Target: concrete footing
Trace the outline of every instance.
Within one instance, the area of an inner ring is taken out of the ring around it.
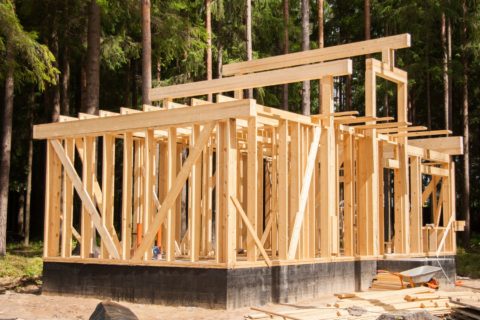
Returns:
[[[377,269],[385,269],[391,271],[401,271],[424,264],[437,265],[436,259],[393,259],[389,260],[364,260],[322,263],[315,263],[267,267],[259,267],[228,269],[126,265],[60,262],[44,262],[43,292],[47,294],[56,294],[94,297],[102,299],[109,298],[115,300],[151,304],[195,306],[218,309],[231,309],[249,306],[263,305],[270,302],[281,303],[292,303],[300,300],[313,298],[326,293],[359,291],[368,289]],[[440,261],[450,279],[455,279],[455,261],[453,256]],[[447,282],[439,276],[442,282]]]
[[[44,262],[43,287],[42,291],[47,294],[72,295],[94,297],[102,299],[109,298],[116,300],[150,304],[194,306],[219,309],[231,309],[248,306],[262,305],[271,302],[285,303],[314,297],[327,293],[367,289],[376,270],[376,261],[358,261],[304,264],[283,266],[224,269],[188,268],[156,266],[134,266],[105,264],[58,262]]]

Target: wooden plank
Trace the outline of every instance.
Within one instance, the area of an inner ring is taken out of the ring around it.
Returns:
[[[124,133],[123,158],[123,167],[122,190],[122,259],[126,260],[130,258],[130,252],[132,245],[132,208],[133,168],[134,165],[133,160],[133,137],[132,133]]]
[[[134,255],[133,260],[138,260],[142,257],[144,253],[151,245],[156,235],[158,229],[163,221],[164,216],[174,203],[188,176],[193,165],[200,155],[214,127],[214,123],[210,122],[204,126],[198,140],[198,142],[190,152],[188,157],[177,176],[170,185],[169,191],[162,204],[160,209],[155,216],[148,231],[144,236],[144,238]],[[174,237],[172,234],[169,238],[173,251],[174,249]],[[169,152],[171,152],[171,148],[175,139],[169,139]],[[169,222],[167,230],[173,230],[172,221]],[[170,253],[172,261],[174,258],[174,251]],[[171,170],[174,162],[169,165]],[[172,216],[169,220],[173,220]],[[168,250],[167,252],[167,259],[168,257]],[[175,130],[173,127],[172,131]]]
[[[434,150],[443,153],[450,155],[463,155],[463,136],[450,136],[448,137],[427,138],[421,139],[413,139],[409,140],[409,144],[413,146]]]
[[[202,227],[201,222],[201,160],[201,156],[192,167],[191,178],[192,193],[191,196],[191,221],[189,221],[190,241],[190,260],[193,262],[198,261],[200,256],[200,244]],[[194,125],[192,131],[192,135],[190,148],[193,148],[196,144],[200,134],[200,125]]]
[[[226,142],[226,164],[225,171],[226,178],[223,183],[226,185],[224,197],[226,199],[225,234],[223,238],[226,244],[224,248],[225,250],[225,261],[231,268],[236,262],[236,233],[237,211],[234,204],[230,201],[231,197],[237,197],[237,178],[236,174],[237,162],[237,156],[236,119],[228,119],[226,123],[226,134],[225,138]]]
[[[216,263],[225,263],[225,242],[223,236],[225,233],[225,220],[224,215],[226,215],[226,200],[229,199],[224,197],[225,193],[225,180],[227,179],[225,175],[226,159],[225,123],[219,122],[216,131],[216,148],[215,175],[216,179],[215,194],[215,233],[216,245],[215,243]]]
[[[91,221],[100,235],[107,248],[108,252],[113,258],[117,259],[121,258],[116,246],[111,236],[108,231],[103,225],[102,220],[89,194],[89,190],[88,181],[82,182],[75,170],[71,161],[67,157],[64,149],[60,143],[56,140],[51,140],[50,142],[74,186],[85,208],[88,212],[91,218]],[[82,231],[82,239],[88,242],[88,238],[84,239],[90,233],[85,231],[92,228],[90,224],[86,224]],[[82,258],[88,255],[90,249],[87,242],[82,245]],[[90,142],[86,141],[85,151],[87,150],[85,157],[87,165],[89,161],[87,160],[90,156],[88,151]]]
[[[391,128],[379,129],[378,128],[377,133],[384,134],[400,132],[419,131],[427,130],[429,128],[422,126],[412,126],[408,127],[399,127]]]
[[[397,153],[399,161],[399,169],[395,170],[394,173],[395,213],[395,253],[399,253],[410,254],[410,216],[409,189],[410,181],[408,171],[409,164],[408,163],[408,141],[406,137],[398,137]],[[407,119],[408,84],[406,79],[405,82],[397,84],[397,118],[399,122],[406,121]]]
[[[444,135],[453,133],[449,130],[433,130],[429,131],[411,132],[405,132],[393,134],[390,134],[390,137],[416,137],[425,136]]]
[[[374,59],[367,59],[366,63],[371,66],[376,75],[380,77],[398,84],[401,83],[407,83],[407,73],[403,70],[393,67],[381,61]]]
[[[320,140],[321,130],[319,127],[315,127],[314,138],[312,142],[308,156],[306,168],[303,177],[301,192],[299,202],[299,209],[296,215],[288,252],[288,259],[294,259],[296,254],[299,240],[300,232],[302,225],[306,209],[309,191],[311,185],[311,181],[314,169],[315,162],[318,150]]]
[[[322,257],[330,257],[334,252],[338,252],[338,246],[337,237],[338,233],[337,228],[338,219],[336,217],[337,194],[336,182],[336,164],[335,141],[334,126],[333,117],[323,119],[324,129],[321,134],[320,169],[320,186],[321,190],[320,207],[320,252]],[[322,96],[321,113],[325,115],[333,112],[334,105],[333,102],[333,77],[325,77],[321,79],[322,89]]]
[[[352,61],[348,59],[315,64],[306,66],[294,67],[285,72],[285,70],[276,70],[225,78],[195,82],[191,83],[154,88],[149,90],[149,98],[153,101],[157,101],[166,98],[173,98],[190,97],[202,95],[233,91],[244,89],[253,88],[298,82],[306,80],[313,80],[325,75],[340,76],[352,73]]]
[[[170,207],[167,213],[167,218],[166,229],[167,233],[166,238],[166,261],[175,261],[175,252],[176,226],[177,213],[174,204],[178,196],[178,192],[183,188],[183,184],[178,186],[177,185],[178,190],[177,194],[170,196],[171,200],[167,203]],[[177,173],[177,131],[175,127],[169,128],[168,143],[168,156],[167,183],[168,193],[162,203],[162,208],[168,197],[172,192],[172,189],[178,178],[175,178]],[[161,223],[157,223],[159,224],[158,228]],[[156,221],[157,217],[155,217]]]
[[[44,257],[51,257],[58,256],[59,252],[60,238],[60,206],[61,168],[58,159],[50,142],[47,142],[47,158],[46,181],[45,189],[46,187],[45,217],[44,246]]]
[[[290,151],[290,169],[288,178],[289,180],[289,210],[288,214],[289,224],[289,239],[291,242],[292,237],[295,218],[295,213],[299,211],[299,198],[301,190],[301,180],[302,176],[301,169],[301,134],[300,129],[301,127],[299,123],[289,122],[290,125],[291,139],[289,151]]]
[[[82,175],[83,187],[87,196],[93,196],[93,172],[95,171],[94,162],[94,137],[84,137],[83,142],[83,162]],[[92,219],[87,206],[87,203],[82,203],[81,220],[81,234],[83,242],[81,244],[81,258],[89,258],[93,251],[93,246],[94,230],[92,224]],[[96,212],[95,205],[94,208]],[[72,178],[72,182],[74,182]]]
[[[278,159],[278,195],[279,193],[278,202],[278,245],[279,259],[283,260],[287,259],[288,247],[288,235],[289,225],[288,212],[289,204],[288,200],[289,196],[288,189],[288,166],[289,162],[288,151],[288,120],[282,120],[278,129],[279,136],[278,139],[278,150],[279,154]]]
[[[151,222],[153,218],[154,212],[154,203],[153,198],[155,186],[155,160],[156,146],[153,129],[146,129],[145,132],[145,141],[143,163],[144,171],[144,175],[143,214],[143,236],[149,232],[151,227]],[[145,253],[145,259],[150,259],[152,255],[152,250],[147,250]]]
[[[63,178],[63,206],[62,213],[63,217],[62,222],[62,247],[61,257],[70,257],[72,252],[72,240],[73,218],[73,185],[71,181],[68,177],[66,171],[64,171]],[[65,139],[65,151],[66,155],[72,163],[74,163],[75,151],[74,139],[68,138],[70,139]]]
[[[410,47],[410,34],[399,35],[364,41],[348,44],[329,47],[288,54],[249,61],[230,64],[223,66],[222,75],[227,76],[240,74],[244,74],[261,71],[277,69],[306,64],[339,59],[381,52],[384,48],[394,49],[398,49]]]
[[[354,252],[354,224],[355,202],[355,179],[354,175],[355,171],[354,156],[354,136],[349,134],[345,136],[344,147],[344,211],[344,252],[345,256],[353,256]]]
[[[114,187],[115,177],[115,137],[111,135],[107,134],[103,136],[102,178],[102,208],[101,206],[102,221],[103,225],[110,234],[110,236],[114,234],[113,218],[114,210],[114,197],[115,191]],[[101,248],[102,258],[108,258],[108,252],[103,242]]]
[[[248,131],[247,174],[247,204],[248,220],[252,223],[252,227],[256,234],[261,231],[258,227],[258,217],[263,212],[258,209],[258,190],[264,190],[258,187],[258,181],[259,163],[257,158],[258,154],[257,141],[257,124],[255,116],[248,119]],[[253,237],[249,234],[247,234],[247,257],[248,261],[256,261],[258,254]]]
[[[248,231],[250,235],[254,240],[255,244],[264,258],[265,259],[265,263],[270,267],[272,266],[272,263],[262,244],[255,231],[252,225],[243,209],[237,199],[232,195],[230,198],[238,212],[239,212]]]
[[[450,176],[449,175],[449,170],[432,166],[421,165],[421,172],[422,174],[439,176],[446,177]]]
[[[114,118],[110,117],[60,123],[61,122],[44,124],[34,126],[34,139],[56,138],[66,136],[70,137],[77,136],[102,134],[106,132],[112,133],[128,131],[143,130],[146,128],[154,128],[175,126],[190,125],[194,123],[198,123],[219,120],[229,118],[243,118],[256,115],[255,101],[246,99],[248,100],[241,100],[202,106],[202,112],[198,112],[197,108],[192,107],[177,109],[172,109],[163,111],[143,112],[128,114],[120,116]]]
[[[399,127],[410,125],[411,123],[403,121],[399,121],[397,122],[390,122],[378,124],[369,124],[353,126],[353,128],[357,130],[376,129],[384,128]],[[390,135],[393,136],[395,135]]]
[[[422,251],[423,240],[422,235],[422,219],[423,215],[422,210],[423,206],[422,205],[422,176],[420,168],[421,166],[421,159],[418,157],[410,157],[410,173],[411,189],[410,195],[411,207],[410,211],[411,219],[410,223],[411,249],[411,253],[421,253]]]

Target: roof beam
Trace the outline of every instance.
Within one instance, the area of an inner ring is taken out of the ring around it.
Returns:
[[[191,97],[222,92],[226,92],[252,88],[277,85],[304,81],[308,80],[319,79],[326,75],[335,76],[340,76],[352,74],[352,61],[349,59],[334,61],[290,68],[287,73],[286,70],[277,70],[226,78],[202,81],[190,83],[150,89],[149,96],[152,101],[156,101],[164,99],[172,99],[186,97]]]
[[[224,65],[222,72],[223,76],[229,76],[241,74],[247,74],[257,72],[284,68],[333,60],[376,53],[384,51],[384,49],[400,49],[410,47],[411,43],[410,34],[402,34],[393,36],[370,40],[335,46],[299,52],[283,55]]]

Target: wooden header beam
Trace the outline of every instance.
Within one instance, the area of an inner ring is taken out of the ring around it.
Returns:
[[[352,61],[349,59],[342,60],[290,68],[287,73],[286,70],[277,70],[226,78],[202,81],[171,86],[154,88],[149,91],[149,96],[152,101],[156,101],[168,98],[171,99],[197,96],[215,93],[232,91],[253,88],[291,83],[317,79],[327,75],[334,76],[340,76],[352,74]]]
[[[400,49],[410,47],[411,43],[411,38],[409,33],[399,35],[364,41],[318,49],[265,58],[249,61],[234,63],[223,66],[222,72],[223,76],[229,76],[241,74],[247,74],[257,72],[284,68],[333,60],[382,52],[386,49]]]
[[[190,125],[193,123],[199,123],[220,120],[230,118],[244,118],[256,115],[255,100],[246,99],[242,100],[206,105],[201,107],[201,112],[198,111],[198,107],[188,107],[179,109],[175,109],[147,112],[141,112],[111,117],[106,117],[65,122],[60,122],[44,124],[34,126],[34,130],[33,135],[34,139],[45,139],[91,135],[99,135],[105,133],[111,133],[142,130],[146,128],[158,128],[172,126]]]
[[[424,148],[437,151],[443,153],[450,155],[463,155],[464,151],[463,150],[463,136],[451,136],[449,137],[428,138],[420,139],[411,139],[408,143],[413,146]]]

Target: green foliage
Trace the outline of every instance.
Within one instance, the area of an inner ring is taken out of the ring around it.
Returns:
[[[15,9],[12,3],[7,0],[0,1],[0,24],[3,28],[0,28],[0,54],[4,55],[7,47],[6,43],[9,43],[16,55],[16,69],[17,73],[16,80],[22,82],[36,83],[41,91],[45,88],[45,83],[50,83],[54,84],[56,81],[56,76],[59,71],[53,65],[55,58],[48,48],[48,47],[37,42],[37,34],[32,32],[26,32],[21,25],[15,13]],[[6,67],[5,62],[1,62],[3,71]]]
[[[40,276],[43,268],[42,253],[43,247],[41,242],[35,242],[28,247],[24,247],[18,243],[10,243],[7,248],[7,252],[6,256],[0,259],[0,277],[8,277],[19,278],[25,276],[33,277]]]

